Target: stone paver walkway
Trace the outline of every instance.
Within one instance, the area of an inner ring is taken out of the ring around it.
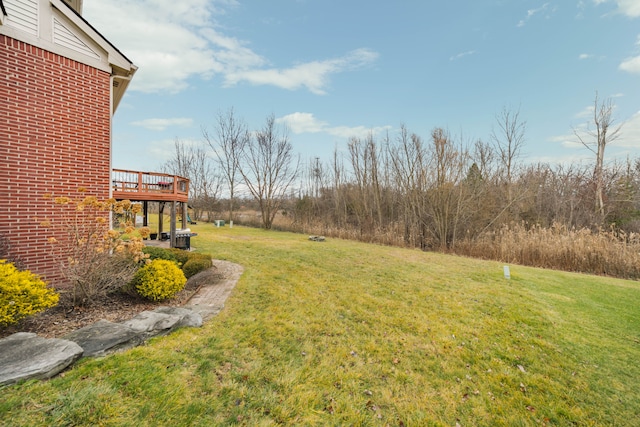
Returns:
[[[245,269],[240,265],[226,261],[218,260],[213,260],[213,264],[224,278],[223,280],[213,285],[204,284],[190,299],[183,307],[191,309],[201,315],[204,321],[220,312],[224,306],[226,300],[229,296]]]

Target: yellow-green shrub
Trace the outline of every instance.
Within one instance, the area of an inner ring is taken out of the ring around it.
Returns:
[[[16,323],[20,320],[28,316],[39,312],[56,305],[59,299],[59,295],[54,291],[43,281],[36,275],[27,270],[23,271],[18,270],[13,264],[9,263],[4,260],[0,260],[0,326],[4,326]]]
[[[168,260],[156,259],[139,269],[135,274],[130,285],[135,289],[137,293],[143,297],[154,301],[158,301],[173,297],[178,292],[184,288],[187,279],[181,269],[173,262]]]

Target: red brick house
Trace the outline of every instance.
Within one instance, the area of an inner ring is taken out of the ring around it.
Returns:
[[[59,277],[47,243],[47,231],[40,226],[38,218],[53,218],[59,210],[55,209],[51,200],[44,199],[46,194],[76,195],[79,187],[85,187],[89,193],[103,199],[111,197],[111,129],[112,117],[137,67],[82,17],[82,0],[0,0],[0,236],[9,241],[12,256],[20,258],[25,267],[53,282]]]

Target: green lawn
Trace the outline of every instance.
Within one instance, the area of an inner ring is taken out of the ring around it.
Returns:
[[[152,340],[148,345],[101,359],[83,361],[59,377],[46,382],[30,382],[0,390],[0,425],[55,425],[207,426],[216,425],[337,425],[445,426],[592,425],[638,425],[640,418],[640,283],[636,282],[511,266],[511,281],[503,278],[502,264],[416,251],[330,239],[323,243],[307,241],[307,236],[238,227],[216,228],[205,223],[190,227],[199,234],[191,245],[218,258],[242,264],[246,270],[223,311],[200,329],[185,329],[170,336]]]

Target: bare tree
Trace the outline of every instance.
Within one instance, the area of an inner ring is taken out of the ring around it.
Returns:
[[[348,212],[345,193],[344,189],[347,182],[345,167],[343,161],[343,159],[336,148],[333,153],[332,161],[330,165],[330,178],[333,186],[331,194],[332,204],[331,209],[334,213],[334,220],[337,225],[344,228],[347,224]]]
[[[427,199],[425,195],[427,188],[427,172],[428,168],[427,161],[427,150],[421,138],[415,133],[410,134],[406,126],[402,125],[395,145],[390,148],[390,161],[397,191],[401,194],[400,198],[402,205],[402,220],[404,227],[404,242],[408,245],[415,245],[423,249],[427,249],[429,238],[426,218],[427,204]]]
[[[185,142],[175,138],[174,141],[174,152],[171,158],[170,158],[160,167],[163,172],[177,175],[188,178],[189,176],[190,166],[193,162],[194,154],[191,146]]]
[[[485,180],[492,181],[495,174],[496,152],[494,146],[479,139],[474,143],[471,154],[471,160],[475,163],[479,170],[478,171]]]
[[[498,130],[492,130],[490,138],[495,148],[498,153],[501,166],[501,171],[506,185],[507,199],[507,204],[510,205],[513,199],[512,188],[513,175],[517,160],[521,154],[522,147],[524,146],[525,140],[526,122],[521,120],[520,115],[520,110],[513,110],[503,106],[502,111],[496,115],[496,119]]]
[[[586,134],[574,129],[574,134],[582,144],[584,146],[596,155],[596,161],[594,169],[595,193],[595,201],[596,209],[600,216],[600,220],[604,222],[605,214],[604,191],[604,161],[605,149],[608,144],[616,140],[620,135],[622,123],[614,127],[614,122],[613,113],[614,105],[610,97],[600,102],[596,91],[593,109],[593,122],[588,124]],[[595,129],[590,128],[592,123]]]
[[[202,212],[207,211],[211,215],[211,206],[218,199],[220,192],[220,176],[215,169],[205,149],[200,145],[195,145],[176,139],[174,142],[174,155],[162,165],[161,169],[167,173],[175,174],[189,179],[190,183],[189,188],[189,204],[193,209],[194,219],[197,220],[201,218]]]
[[[277,127],[274,115],[270,115],[262,129],[256,132],[251,140],[244,148],[239,170],[249,191],[258,204],[261,212],[262,224],[265,229],[271,229],[275,217],[288,191],[298,175],[300,160],[293,158],[293,147],[289,141],[287,127]]]
[[[226,180],[229,191],[229,221],[233,221],[234,203],[236,195],[236,186],[240,177],[240,165],[239,163],[241,154],[249,142],[250,136],[247,126],[243,121],[237,118],[233,108],[231,108],[225,112],[217,113],[215,129],[216,136],[215,140],[206,129],[202,130],[204,139],[214,152],[220,168]]]
[[[214,167],[214,164],[202,147],[198,147],[194,152],[194,156],[189,177],[190,179],[190,189],[193,188],[193,196],[190,196],[192,206],[194,210],[194,217],[199,220],[203,212],[207,212],[207,221],[212,221],[213,217],[213,212],[216,210],[218,201],[220,197],[222,182],[222,177]]]
[[[463,222],[463,218],[469,214],[469,203],[471,199],[467,193],[465,186],[461,185],[469,168],[469,153],[464,147],[455,145],[448,132],[440,128],[435,128],[432,132],[432,143],[430,151],[430,170],[427,208],[431,222],[432,232],[435,242],[443,250],[454,246],[458,236],[459,227]]]

